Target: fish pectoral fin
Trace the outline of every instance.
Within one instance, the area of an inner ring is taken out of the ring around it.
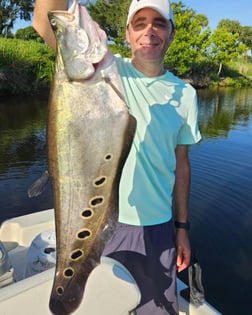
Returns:
[[[38,179],[29,187],[28,192],[28,197],[30,198],[39,196],[44,190],[48,181],[50,176],[48,171],[46,170],[40,178]]]

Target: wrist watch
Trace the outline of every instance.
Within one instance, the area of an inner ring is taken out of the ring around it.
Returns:
[[[188,231],[190,230],[190,224],[187,220],[187,222],[182,222],[174,221],[175,228],[180,229],[184,229]]]

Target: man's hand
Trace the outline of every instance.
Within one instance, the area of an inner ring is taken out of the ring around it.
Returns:
[[[190,244],[188,236],[188,231],[187,231],[184,229],[177,229],[176,232],[176,236],[177,256],[177,262],[176,260],[177,267],[177,271],[180,272],[187,268],[188,267],[190,263],[190,259],[191,253]]]
[[[52,0],[48,1],[44,0],[36,0],[35,3],[34,13],[33,26],[34,28],[50,47],[56,50],[56,40],[51,26],[49,22],[48,15],[48,11],[59,10],[67,10],[68,6],[68,0]]]

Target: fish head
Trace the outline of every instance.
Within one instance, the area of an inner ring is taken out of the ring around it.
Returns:
[[[57,46],[57,56],[63,65],[63,68],[67,76],[70,81],[81,80],[85,80],[91,78],[95,73],[98,66],[105,58],[109,52],[107,45],[107,37],[105,33],[94,20],[93,21],[85,7],[79,4],[77,0],[74,0],[68,11],[51,11],[47,14],[56,38]]]

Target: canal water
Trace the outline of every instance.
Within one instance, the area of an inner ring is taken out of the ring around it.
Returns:
[[[199,101],[199,122],[203,138],[200,143],[191,147],[190,152],[192,171],[192,177],[190,201],[190,214],[191,228],[190,235],[192,248],[199,258],[202,269],[206,300],[226,315],[252,315],[252,309],[252,89],[234,89],[202,90],[198,91]],[[37,211],[41,211],[53,207],[51,185],[47,186],[43,194],[35,198],[28,198],[27,189],[47,168],[46,139],[47,95],[38,97],[20,97],[0,99],[0,223],[9,218]],[[187,282],[187,273],[183,272],[180,277]]]

